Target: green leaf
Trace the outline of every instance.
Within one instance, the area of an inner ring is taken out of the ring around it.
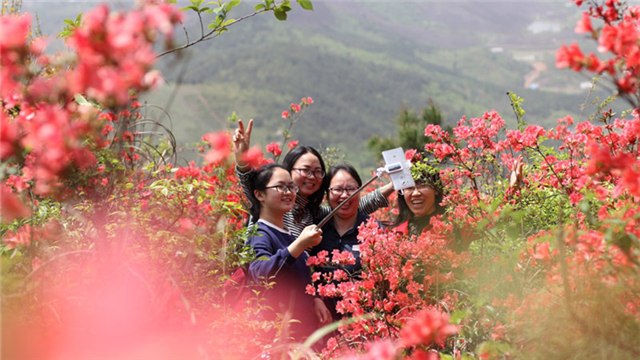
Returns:
[[[229,19],[223,23],[222,26],[226,26],[231,24],[237,21],[234,19]]]
[[[286,12],[290,11],[292,9],[290,5],[291,4],[287,2],[285,3],[284,3],[280,5],[280,9]]]
[[[301,7],[306,10],[310,10],[313,11],[313,6],[311,0],[296,0]]]
[[[94,106],[88,101],[87,101],[85,97],[80,94],[75,94],[74,97],[75,101],[80,105],[90,106]]]
[[[374,313],[369,313],[358,317],[346,318],[340,321],[329,324],[317,330],[310,336],[305,341],[302,346],[307,349],[310,349],[313,344],[320,340],[327,335],[336,330],[341,326],[342,326],[362,321],[367,320],[378,317],[378,315]],[[362,325],[366,327],[366,323]]]
[[[233,8],[240,4],[241,1],[239,0],[232,0],[226,5],[225,10],[226,11],[228,12],[229,11]]]
[[[259,11],[264,9],[265,7],[265,5],[263,4],[257,4],[254,8],[255,11]]]
[[[452,313],[450,322],[453,324],[459,324],[465,319],[469,316],[471,315],[471,311],[467,309],[457,309]]]
[[[274,10],[274,15],[277,19],[281,21],[285,21],[287,18],[287,16],[286,12],[278,8]]]

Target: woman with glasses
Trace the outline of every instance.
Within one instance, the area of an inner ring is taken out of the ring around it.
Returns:
[[[430,222],[432,217],[444,213],[445,209],[441,204],[443,200],[444,191],[438,170],[425,164],[418,163],[413,166],[411,170],[415,182],[415,186],[398,191],[398,215],[395,220],[387,226],[394,227],[398,231],[410,235],[419,235],[425,230],[430,229]]]
[[[257,234],[249,238],[248,242],[254,250],[256,258],[248,267],[249,277],[256,283],[276,283],[264,293],[269,306],[273,310],[263,314],[268,320],[276,320],[278,314],[282,315],[288,312],[299,322],[293,322],[289,325],[290,335],[299,340],[309,335],[321,325],[331,323],[331,314],[321,299],[305,293],[305,287],[311,283],[310,268],[305,264],[309,256],[305,250],[322,242],[322,232],[313,225],[303,229],[299,236],[295,237],[285,230],[283,218],[293,207],[300,188],[293,181],[288,170],[279,164],[268,164],[260,169],[252,172],[249,178],[251,213],[257,221]]]
[[[416,186],[398,191],[398,215],[394,221],[386,225],[390,227],[394,227],[396,231],[412,236],[418,236],[431,228],[431,219],[435,216],[444,214],[446,209],[442,206],[445,190],[441,180],[439,170],[423,161],[417,161],[411,169],[412,175]],[[470,243],[478,237],[474,230],[464,229],[454,225],[450,246],[455,250],[460,251],[468,249]],[[523,163],[521,159],[516,159],[510,178],[509,188],[517,190],[522,182],[523,170]]]
[[[323,237],[322,242],[309,251],[311,256],[315,256],[321,251],[326,251],[330,254],[335,250],[352,252],[356,260],[355,265],[347,265],[342,269],[351,277],[358,276],[361,270],[360,255],[358,238],[358,228],[361,224],[369,219],[369,215],[357,209],[361,195],[357,194],[340,208],[332,218],[322,227]],[[362,181],[357,171],[351,165],[341,164],[332,167],[327,176],[329,186],[327,195],[331,209],[335,208],[356,191],[362,185]],[[340,299],[326,299],[325,301],[333,316],[336,320],[341,317],[336,311],[336,302]],[[336,270],[330,268],[321,268],[316,271],[329,272]]]
[[[325,178],[326,169],[323,159],[317,150],[309,146],[297,146],[287,153],[282,165],[290,171],[293,181],[300,189],[293,210],[284,215],[284,226],[295,236],[299,235],[306,226],[319,222],[331,211],[330,207],[321,205],[326,190],[328,186],[328,182]],[[247,180],[252,168],[242,160],[242,154],[249,149],[253,121],[250,120],[246,129],[240,119],[233,138],[236,163],[236,173],[247,196]],[[359,204],[359,209],[366,214],[371,214],[380,208],[390,206],[387,198],[393,191],[393,184],[390,183],[363,197]],[[254,222],[250,218],[249,225]]]

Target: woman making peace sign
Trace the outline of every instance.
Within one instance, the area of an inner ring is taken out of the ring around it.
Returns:
[[[300,189],[293,209],[284,215],[284,225],[294,236],[298,236],[306,226],[320,222],[332,209],[327,206],[320,206],[328,186],[325,180],[326,169],[323,159],[317,150],[309,146],[296,146],[286,156],[282,165],[291,173],[293,181]],[[236,162],[236,173],[241,183],[245,195],[249,198],[248,187],[248,180],[252,170],[249,164],[244,162],[241,155],[249,149],[253,120],[249,121],[248,125],[245,130],[243,122],[239,120],[233,139]],[[361,198],[359,205],[359,210],[366,214],[371,214],[379,208],[389,206],[387,198],[393,191],[393,184],[390,183]],[[256,219],[250,219],[250,225],[254,223]]]

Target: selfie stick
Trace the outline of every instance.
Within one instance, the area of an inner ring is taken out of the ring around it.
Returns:
[[[317,226],[318,229],[324,226],[337,212],[342,206],[352,199],[355,195],[359,193],[367,186],[384,173],[386,173],[390,175],[395,190],[400,190],[416,185],[410,171],[412,165],[410,161],[406,159],[402,148],[394,149],[382,152],[383,157],[385,161],[385,166],[377,169],[375,175],[329,213]]]

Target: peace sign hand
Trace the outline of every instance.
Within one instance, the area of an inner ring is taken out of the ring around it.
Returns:
[[[523,178],[523,165],[524,165],[523,161],[521,157],[517,157],[515,162],[513,168],[512,172],[510,176],[510,183],[509,187],[512,188],[517,189],[519,188]]]
[[[239,167],[244,167],[247,165],[242,158],[242,154],[248,150],[250,146],[250,141],[253,124],[253,119],[250,119],[246,130],[242,121],[243,120],[238,120],[239,127],[235,130],[235,134],[233,136],[233,142],[236,161]]]

